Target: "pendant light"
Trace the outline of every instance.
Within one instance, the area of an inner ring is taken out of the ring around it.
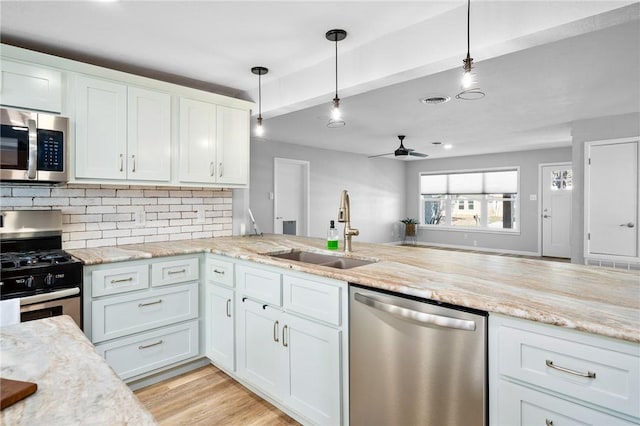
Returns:
[[[337,47],[338,41],[344,40],[348,33],[342,29],[333,29],[328,31],[325,34],[326,39],[335,43],[335,86],[336,90],[334,99],[332,101],[332,108],[331,117],[326,127],[334,128],[341,127],[347,124],[341,119],[340,100],[338,96],[338,56]]]
[[[258,136],[262,136],[264,133],[264,129],[262,124],[261,107],[261,76],[267,74],[269,70],[265,67],[260,66],[256,66],[251,68],[251,72],[259,76],[259,113],[257,119],[257,124],[255,130],[255,134]]]
[[[463,67],[464,73],[461,82],[461,87],[463,91],[456,95],[456,99],[469,100],[476,100],[484,97],[485,93],[476,87],[472,87],[476,84],[475,78],[476,76],[473,70],[473,59],[470,55],[470,0],[468,0],[467,17],[467,51],[466,58],[462,60],[464,64]]]

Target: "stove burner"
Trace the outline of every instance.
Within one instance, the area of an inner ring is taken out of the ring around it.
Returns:
[[[73,258],[68,254],[61,250],[49,250],[47,251],[15,252],[3,253],[0,257],[1,266],[2,270],[9,269],[27,268],[55,264],[62,264],[72,262],[74,262]]]

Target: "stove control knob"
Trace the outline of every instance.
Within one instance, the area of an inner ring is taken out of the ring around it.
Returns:
[[[45,276],[44,281],[45,285],[50,287],[51,286],[54,284],[55,280],[54,275],[50,273]]]
[[[28,276],[30,277],[26,278],[25,284],[26,288],[30,289],[34,287],[34,277],[32,276]]]

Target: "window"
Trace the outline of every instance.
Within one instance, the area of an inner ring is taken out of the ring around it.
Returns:
[[[484,229],[494,231],[513,231],[518,229],[518,187],[519,171],[515,167],[514,169],[454,172],[434,174],[424,173],[420,175],[421,209],[421,225],[455,229],[455,228]]]

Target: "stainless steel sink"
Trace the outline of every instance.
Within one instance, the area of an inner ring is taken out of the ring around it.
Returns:
[[[342,257],[335,255],[327,255],[319,253],[303,251],[293,251],[291,252],[276,254],[268,254],[269,256],[277,258],[285,259],[322,266],[340,269],[349,269],[373,263],[376,261],[372,260],[366,260],[347,257]]]

